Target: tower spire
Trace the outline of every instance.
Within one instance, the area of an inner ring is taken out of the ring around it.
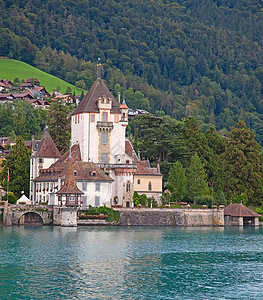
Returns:
[[[100,79],[101,77],[101,60],[102,59],[98,58],[97,67],[97,79]]]

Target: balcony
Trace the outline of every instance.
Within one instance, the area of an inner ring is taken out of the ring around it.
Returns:
[[[107,130],[112,130],[114,126],[113,123],[114,122],[104,122],[98,121],[97,124],[97,128],[100,130],[104,130],[102,129]]]
[[[121,168],[126,169],[137,169],[137,165],[135,164],[110,164],[96,163],[97,166],[102,169],[117,169]]]

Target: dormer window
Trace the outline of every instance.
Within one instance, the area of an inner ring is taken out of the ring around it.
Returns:
[[[77,176],[77,172],[78,171],[74,170],[74,176]]]
[[[92,171],[91,173],[90,171],[90,175],[93,177],[96,177],[97,175],[96,171]]]

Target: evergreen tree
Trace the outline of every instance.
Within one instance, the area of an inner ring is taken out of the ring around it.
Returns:
[[[168,179],[168,186],[167,186],[172,193],[172,199],[176,199],[176,201],[181,200],[182,200],[185,195],[186,191],[186,186],[187,182],[186,179],[185,170],[182,165],[179,161],[176,161],[171,167],[169,172]]]
[[[3,169],[0,174],[1,185],[6,189],[7,184],[8,170],[9,168],[9,179],[10,177],[9,186],[9,190],[14,193],[16,197],[20,196],[23,190],[28,197],[29,193],[29,189],[30,157],[30,152],[26,146],[24,142],[22,137],[18,137],[16,141],[16,145],[14,145],[10,152],[9,157],[8,155],[2,164]]]
[[[82,90],[80,98],[80,102],[83,100],[84,96],[84,92]]]
[[[68,112],[68,107],[65,105],[60,101],[55,101],[57,102],[52,103],[49,113],[48,120],[48,124],[49,132],[52,138],[58,149],[62,154],[67,150],[69,146],[70,136],[70,119],[68,116],[69,110]]]
[[[197,154],[196,154],[191,158],[191,163],[188,169],[187,170],[187,175],[186,173],[187,179],[187,192],[188,198],[196,204],[196,198],[204,195],[205,194],[205,190],[207,187],[207,176],[204,168],[204,164],[201,161],[201,160]]]
[[[242,193],[247,195],[249,204],[262,204],[261,200],[263,188],[262,159],[261,146],[255,141],[255,134],[249,129],[248,129],[243,121],[239,121],[231,131],[226,146],[225,152],[221,155],[222,163],[222,167],[224,167],[225,187],[225,192],[229,200],[240,196]]]
[[[9,137],[9,141],[11,142],[15,142],[16,138],[16,134],[15,134],[14,130],[12,130]]]
[[[68,95],[72,95],[72,90],[70,86],[69,85],[66,89],[65,93]]]

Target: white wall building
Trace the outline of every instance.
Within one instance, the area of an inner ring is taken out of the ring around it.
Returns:
[[[117,102],[102,80],[99,77],[76,109],[71,115],[71,131],[72,145],[79,144],[83,162],[93,162],[114,180],[110,197],[112,203],[122,205],[126,207],[132,207],[133,203],[133,199],[129,195],[133,186],[133,176],[136,170],[136,165],[134,165],[131,158],[125,152],[125,142],[126,128],[128,124],[128,108],[126,104]]]

